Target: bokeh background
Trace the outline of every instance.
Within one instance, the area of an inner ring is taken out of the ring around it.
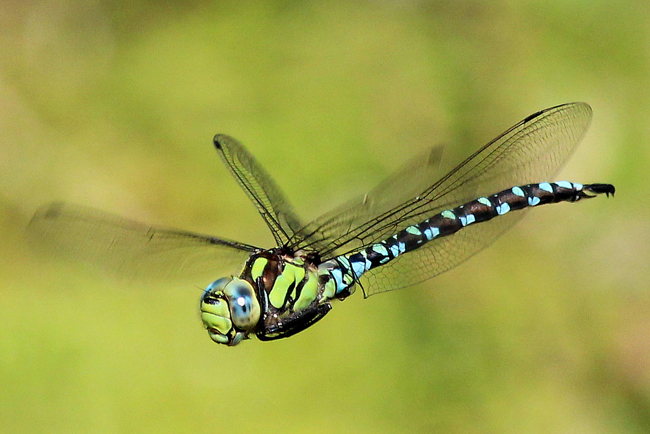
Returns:
[[[0,5],[0,423],[2,432],[326,432],[541,432],[650,432],[650,221],[648,199],[650,144],[650,18],[645,1],[454,1],[266,2],[5,0]],[[415,287],[363,299],[360,293],[337,305],[323,322],[291,339],[266,344],[253,340],[231,349],[213,344],[201,327],[196,307],[205,280],[189,277],[182,285],[145,282],[125,286],[76,264],[41,258],[26,247],[22,233],[33,212],[44,203],[60,200],[91,206],[142,221],[187,229],[271,248],[272,240],[260,218],[219,161],[210,140],[219,131],[240,138],[277,181],[306,220],[372,187],[402,162],[436,143],[462,158],[522,118],[542,108],[570,101],[589,101],[595,112],[589,133],[558,179],[616,184],[617,198],[545,207],[532,212],[491,247],[454,270]]]

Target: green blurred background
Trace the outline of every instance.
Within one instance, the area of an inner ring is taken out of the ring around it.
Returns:
[[[177,2],[46,0],[0,2],[0,425],[2,432],[418,432],[650,432],[650,332],[648,165],[650,155],[650,19],[645,1],[553,1]],[[337,306],[324,321],[304,333],[277,343],[246,342],[235,348],[218,347],[203,331],[196,311],[201,290],[209,282],[189,276],[184,286],[147,283],[126,287],[79,266],[38,259],[22,242],[23,229],[38,206],[56,199],[83,204],[142,221],[218,235],[270,248],[273,241],[258,215],[221,164],[210,142],[217,131],[240,138],[274,177],[306,220],[373,186],[400,163],[436,143],[462,158],[525,116],[548,106],[577,100],[590,102],[596,114],[588,135],[558,179],[616,184],[617,197],[535,210],[493,246],[456,269],[418,286],[365,299],[359,293]]]

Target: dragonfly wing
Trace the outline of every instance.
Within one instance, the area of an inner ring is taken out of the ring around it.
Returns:
[[[28,238],[36,250],[60,257],[84,263],[103,270],[114,276],[127,279],[145,280],[184,280],[206,276],[213,280],[223,273],[236,273],[248,257],[256,248],[252,246],[222,239],[173,229],[151,226],[118,217],[95,209],[62,203],[54,203],[43,207],[35,213],[27,228]]]
[[[413,224],[418,223],[444,210],[453,208],[482,196],[486,196],[517,185],[547,181],[559,171],[586,132],[591,119],[591,108],[586,103],[572,103],[546,109],[529,116],[480,149],[437,181],[432,180],[419,194],[407,197],[404,202],[389,210],[380,212],[376,217],[358,225],[353,217],[345,217],[351,208],[338,211],[311,224],[315,227],[328,227],[329,234],[342,234],[320,241],[329,243],[322,253],[324,260],[340,254],[351,253],[385,239]],[[451,236],[433,240],[420,248],[398,258],[384,267],[379,267],[368,272],[370,283],[367,288],[367,295],[399,288],[425,280],[454,267],[490,244],[502,233],[523,216],[524,212],[517,212],[466,228]],[[390,182],[381,185],[370,193],[378,197],[390,191]],[[396,176],[419,177],[414,182],[423,185],[416,170],[412,176],[407,169],[399,172]],[[388,179],[400,182],[395,175]]]
[[[251,200],[273,234],[277,245],[284,245],[302,226],[292,207],[280,189],[270,176],[246,149],[235,139],[226,135],[219,134],[214,137],[214,142],[219,154],[232,174]]]
[[[307,249],[323,252],[332,251],[333,241],[337,248],[344,246],[349,250],[362,246],[361,240],[354,238],[354,228],[362,227],[366,223],[375,219],[419,194],[431,185],[432,181],[441,176],[440,167],[443,151],[443,146],[435,146],[424,153],[414,158],[368,193],[352,200],[326,213],[300,230],[290,245],[294,250]]]

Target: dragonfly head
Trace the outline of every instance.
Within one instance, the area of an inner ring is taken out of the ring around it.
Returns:
[[[260,306],[253,288],[249,282],[235,277],[217,279],[205,289],[200,303],[201,317],[204,326],[207,330],[211,339],[218,343],[232,346],[236,345],[253,331],[259,321],[261,313]]]

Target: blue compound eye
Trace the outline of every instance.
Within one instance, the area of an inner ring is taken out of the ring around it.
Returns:
[[[232,277],[225,277],[217,280],[213,282],[205,289],[204,293],[204,297],[210,294],[214,294],[215,292],[222,291],[227,284],[232,281]]]
[[[224,289],[224,293],[228,298],[231,314],[231,319],[234,325],[240,329],[248,331],[253,329],[258,322],[260,317],[260,306],[254,291],[250,283],[244,280],[234,278],[231,282],[227,284]]]

